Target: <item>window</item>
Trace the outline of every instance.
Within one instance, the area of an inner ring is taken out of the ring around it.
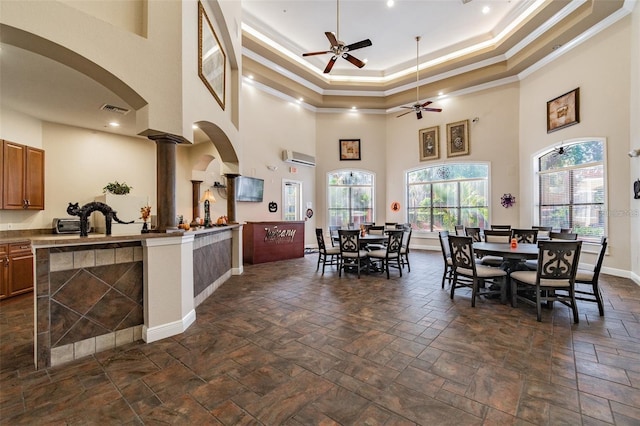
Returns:
[[[488,195],[489,187],[489,165],[484,163],[453,163],[414,170],[407,173],[407,220],[415,230],[434,232],[445,230],[453,230],[455,225],[461,224],[465,226],[484,228],[489,221]]]
[[[329,226],[335,225],[346,228],[351,225],[358,228],[360,224],[374,221],[374,174],[361,171],[338,171],[328,173],[328,210]]]
[[[570,228],[582,237],[597,239],[605,234],[605,214],[606,194],[604,162],[605,143],[603,139],[586,139],[545,152],[536,159],[538,174],[538,187],[537,214],[540,225],[558,228]]]

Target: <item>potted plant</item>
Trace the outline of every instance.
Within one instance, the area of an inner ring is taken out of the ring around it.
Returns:
[[[108,193],[116,195],[125,195],[129,194],[130,190],[133,188],[125,183],[126,182],[120,183],[117,181],[111,182],[106,185],[103,189],[103,193]]]

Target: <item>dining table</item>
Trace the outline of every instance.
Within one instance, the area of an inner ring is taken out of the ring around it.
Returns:
[[[519,243],[514,246],[509,243],[479,242],[475,242],[473,245],[474,252],[482,256],[488,255],[493,256],[498,256],[504,258],[501,267],[507,274],[507,289],[508,297],[512,299],[511,305],[516,306],[515,298],[511,291],[510,282],[510,276],[511,272],[519,270],[528,270],[524,262],[527,260],[537,259],[539,251],[537,244]]]
[[[371,234],[367,233],[363,236],[359,236],[359,239],[361,247],[366,249],[367,244],[384,244],[384,242],[388,240],[388,235],[384,234]]]

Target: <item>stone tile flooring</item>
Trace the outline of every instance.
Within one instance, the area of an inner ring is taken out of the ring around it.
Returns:
[[[30,295],[4,301],[0,305],[0,424],[65,424],[386,425],[475,425],[640,424],[640,287],[629,280],[604,275],[600,281],[606,302],[605,317],[599,317],[595,304],[579,301],[580,323],[574,326],[568,308],[560,305],[543,312],[543,322],[536,322],[534,309],[522,305],[515,309],[496,300],[481,299],[471,309],[468,291],[460,290],[452,302],[447,289],[441,289],[442,259],[439,252],[411,251],[412,271],[399,278],[396,270],[388,281],[385,275],[342,276],[330,268],[323,275],[316,271],[317,254],[289,261],[247,266],[242,276],[234,276],[197,308],[197,321],[182,335],[150,344],[135,343],[54,368],[34,372],[32,358],[33,301]]]

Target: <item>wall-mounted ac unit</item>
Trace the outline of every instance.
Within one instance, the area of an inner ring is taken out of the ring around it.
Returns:
[[[316,165],[315,161],[315,157],[305,154],[289,150],[283,150],[282,154],[282,158],[284,162],[314,167]]]

